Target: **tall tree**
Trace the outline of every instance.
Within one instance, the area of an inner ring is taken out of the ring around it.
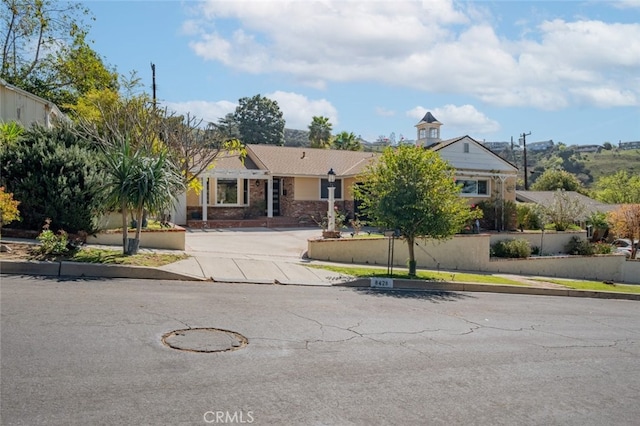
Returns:
[[[240,141],[229,133],[213,124],[209,124],[203,129],[203,120],[190,115],[179,116],[165,112],[166,117],[160,136],[162,141],[166,146],[177,164],[179,164],[181,173],[184,178],[184,184],[198,192],[201,188],[198,178],[205,170],[215,167],[215,163],[222,153],[236,154],[243,158],[246,153]]]
[[[240,140],[244,143],[282,145],[284,144],[284,134],[285,122],[281,111],[276,101],[269,99],[258,94],[250,98],[246,97],[239,99],[239,104],[234,113],[234,119],[238,125],[238,129],[240,134]]]
[[[416,264],[414,250],[416,237],[424,237],[440,240],[449,238],[459,231],[472,216],[469,206],[465,200],[459,196],[460,188],[455,181],[455,170],[436,153],[413,146],[404,145],[396,148],[387,147],[377,163],[369,166],[362,178],[362,184],[354,187],[356,198],[361,201],[365,214],[378,226],[384,229],[398,230],[407,243],[409,252],[409,275],[416,275]]]
[[[344,131],[339,133],[334,137],[332,145],[334,149],[343,150],[357,151],[362,150],[362,146],[359,140],[353,132],[348,132]]]
[[[560,169],[548,169],[531,185],[531,189],[535,191],[554,191],[558,190],[571,191],[580,191],[583,189],[580,180],[575,175]]]
[[[65,105],[74,103],[78,96],[93,88],[117,87],[117,73],[106,66],[101,58],[89,45],[85,39],[89,29],[82,20],[90,16],[90,12],[82,3],[66,2],[58,2],[54,0],[2,0],[0,7],[0,43],[2,43],[2,54],[0,66],[0,77],[14,85],[53,102],[65,110]]]
[[[622,170],[612,175],[600,177],[595,184],[595,198],[605,203],[617,204],[628,203],[640,203],[640,175],[635,175],[629,174],[626,170]]]
[[[311,123],[308,127],[309,131],[309,136],[310,146],[313,148],[329,148],[331,144],[332,130],[332,125],[330,122],[328,117],[320,116],[314,116]]]
[[[143,218],[146,213],[163,213],[175,203],[177,194],[184,191],[186,177],[180,173],[178,148],[173,145],[183,140],[180,136],[184,123],[183,119],[173,120],[167,118],[164,111],[156,108],[146,94],[134,97],[113,99],[109,97],[103,102],[97,102],[91,105],[99,112],[97,116],[91,114],[87,117],[77,117],[81,131],[88,139],[96,142],[104,154],[104,169],[108,177],[102,187],[110,202],[108,207],[121,209],[123,226],[123,252],[134,255],[138,249]],[[133,211],[137,226],[135,237],[130,245],[127,244],[127,216],[129,211]]]

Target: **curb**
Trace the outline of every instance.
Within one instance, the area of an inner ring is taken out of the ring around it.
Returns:
[[[533,287],[528,286],[498,285],[474,283],[450,282],[435,282],[416,280],[394,279],[392,288],[371,287],[370,279],[364,279],[360,278],[349,282],[334,284],[336,286],[362,288],[368,288],[381,291],[406,290],[441,291],[455,291],[478,292],[521,294],[550,296],[583,297],[607,299],[640,300],[640,294],[630,293],[611,292],[592,290],[585,290]]]
[[[0,263],[0,273],[4,274],[21,275],[32,275],[58,277],[88,277],[146,279],[167,280],[198,281],[211,281],[202,277],[188,275],[151,267],[123,265],[112,265],[85,263],[64,261],[25,261],[3,260]]]

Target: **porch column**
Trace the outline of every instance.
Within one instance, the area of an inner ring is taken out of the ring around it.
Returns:
[[[202,219],[203,221],[207,221],[208,202],[207,197],[209,181],[209,177],[203,177],[201,178],[202,188],[201,197],[202,203],[201,201],[202,207]]]
[[[270,175],[268,178],[267,197],[267,217],[272,219],[273,215],[273,179]]]

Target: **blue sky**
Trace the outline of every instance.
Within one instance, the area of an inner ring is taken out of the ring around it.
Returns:
[[[640,140],[640,0],[614,1],[439,1],[258,0],[156,1],[84,1],[95,17],[89,33],[95,50],[122,75],[135,70],[151,94],[151,62],[156,65],[157,99],[176,113],[190,113],[213,123],[235,109],[239,99],[260,94],[278,102],[288,128],[306,129],[314,115],[330,117],[335,133],[346,130],[373,142],[381,135],[416,139],[415,125],[428,110],[442,123],[441,136],[446,139],[467,134],[479,141],[508,141],[530,131],[527,141],[553,140],[571,145]]]

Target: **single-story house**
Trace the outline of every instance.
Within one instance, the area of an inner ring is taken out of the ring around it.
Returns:
[[[335,205],[352,219],[358,211],[358,205],[353,196],[352,188],[357,182],[357,178],[369,164],[376,161],[380,154],[370,152],[318,149],[303,147],[288,147],[260,144],[250,144],[246,147],[246,156],[243,161],[238,155],[225,154],[219,157],[214,167],[200,175],[203,190],[198,194],[191,190],[179,199],[179,203],[172,215],[175,223],[195,227],[254,226],[315,226],[328,211],[328,171],[333,170],[336,176],[335,187]],[[489,199],[515,200],[516,167],[492,152],[480,143],[468,136],[443,141],[439,139],[439,128],[441,124],[429,113],[418,125],[418,145],[437,152],[455,168],[457,181],[462,184],[462,196],[468,198],[471,205]]]
[[[602,213],[607,213],[616,209],[621,205],[619,204],[606,204],[575,191],[565,191],[564,193],[572,200],[574,200],[584,207],[584,213],[578,218],[578,221],[585,221],[591,214],[599,212]],[[553,204],[557,191],[532,191],[516,190],[516,201],[523,203],[532,203],[547,206]]]
[[[7,122],[14,121],[20,123],[23,127],[28,128],[34,124],[38,124],[48,128],[52,127],[56,120],[65,119],[67,118],[54,103],[30,93],[11,84],[0,78],[0,122]]]

